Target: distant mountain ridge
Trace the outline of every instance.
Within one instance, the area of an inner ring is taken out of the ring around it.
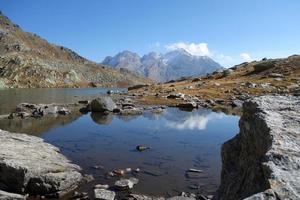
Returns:
[[[196,56],[192,55],[183,49],[179,49],[177,50],[171,51],[164,54],[152,52],[141,57],[137,54],[133,52],[127,51],[123,51],[114,56],[108,56],[103,60],[102,64],[111,66],[118,69],[123,68],[127,69],[149,78],[158,82],[163,82],[184,77],[196,76],[203,75],[222,68],[220,64],[216,62],[212,59],[206,56]]]
[[[0,11],[0,88],[54,87],[86,87],[90,86],[109,87],[125,87],[140,84],[145,84],[152,83],[150,80],[124,69],[113,69],[97,63],[87,60],[68,48],[51,44],[35,34],[31,33],[25,32],[17,25],[13,23],[5,16]]]

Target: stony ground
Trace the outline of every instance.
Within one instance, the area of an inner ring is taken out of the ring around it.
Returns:
[[[264,59],[261,61],[255,61],[238,65],[226,70],[219,71],[197,78],[188,78],[178,81],[171,81],[167,83],[147,86],[130,90],[129,95],[134,96],[141,104],[160,104],[174,106],[189,107],[206,107],[232,112],[232,108],[240,108],[243,101],[252,97],[270,94],[275,95],[284,95],[289,94],[299,96],[300,94],[300,56],[295,55],[284,59]]]

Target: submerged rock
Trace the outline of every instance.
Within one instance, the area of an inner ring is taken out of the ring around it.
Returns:
[[[148,149],[149,149],[151,148],[143,145],[138,145],[137,147],[136,145],[136,150],[140,151],[144,151]]]
[[[119,188],[120,189],[132,189],[134,185],[138,183],[140,181],[136,178],[130,177],[132,178],[126,179],[121,179],[115,182],[115,186]]]
[[[25,193],[43,195],[59,196],[64,194],[75,188],[79,184],[82,179],[82,176],[80,172],[80,167],[72,163],[60,153],[59,149],[43,141],[43,139],[37,137],[24,134],[18,134],[0,130],[0,177],[1,187],[8,191],[10,191],[21,194]]]
[[[101,96],[96,99],[92,100],[91,105],[91,111],[94,112],[102,112],[109,111],[111,112],[118,107],[116,105],[114,102],[110,97],[106,96]]]
[[[289,199],[295,200],[300,198],[300,189],[299,185],[300,181],[300,111],[300,98],[291,96],[265,96],[258,97],[244,103],[243,108],[243,114],[239,123],[240,129],[240,133],[230,140],[222,145],[222,167],[221,184],[218,193],[217,199],[225,199],[230,200],[241,199],[254,200],[274,199],[278,200]]]

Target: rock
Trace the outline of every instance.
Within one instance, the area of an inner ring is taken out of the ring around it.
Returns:
[[[171,94],[166,97],[169,99],[173,99],[184,98],[185,95],[181,93],[176,93],[178,94]]]
[[[167,200],[196,200],[196,198],[194,197],[178,196],[173,196],[175,197],[167,198]]]
[[[241,108],[243,104],[243,101],[239,100],[233,100],[231,103],[232,108],[233,107],[237,107]]]
[[[71,112],[69,110],[65,108],[62,108],[58,110],[57,113],[63,115],[69,114]]]
[[[191,81],[194,82],[202,81],[201,80],[201,78],[195,78]]]
[[[165,200],[165,198],[161,197],[155,197],[143,195],[135,194],[130,194],[130,198],[131,197],[135,200]]]
[[[61,105],[49,104],[38,104],[20,103],[16,108],[16,112],[11,114],[11,118],[18,117],[24,118],[29,117],[36,117],[36,118],[51,114],[58,114],[65,115],[70,113],[70,111]]]
[[[75,191],[72,196],[72,199],[80,199],[81,200],[85,199],[89,199],[89,197],[87,193],[85,192],[79,192]]]
[[[125,171],[121,169],[117,169],[113,171],[116,175],[123,176],[125,173]]]
[[[134,185],[138,183],[140,181],[136,178],[130,177],[132,178],[126,179],[121,179],[115,182],[115,186],[120,189],[132,189]]]
[[[109,190],[103,189],[94,189],[95,199],[104,200],[114,200],[116,195],[115,192]]]
[[[233,70],[231,69],[227,69],[223,71],[223,77],[226,77],[232,74],[233,72]]]
[[[177,107],[184,108],[192,108],[190,109],[194,108],[197,108],[197,103],[195,102],[187,102],[185,103],[181,103],[177,105]]]
[[[114,91],[112,90],[108,90],[106,93],[109,95],[114,93]]]
[[[299,89],[299,85],[297,84],[292,84],[288,86],[287,85],[287,89],[291,90],[292,89]]]
[[[274,60],[265,60],[267,61],[263,61],[253,66],[254,68],[254,72],[258,73],[272,68],[276,66],[275,65],[276,61]]]
[[[144,151],[148,149],[149,149],[151,148],[143,145],[138,145],[137,147],[136,145],[136,150],[140,151]]]
[[[300,199],[300,190],[299,186],[300,180],[300,172],[299,168],[300,164],[300,98],[292,96],[264,96],[254,98],[244,103],[243,108],[243,114],[239,123],[240,129],[240,133],[222,145],[222,169],[221,182],[216,199],[226,199],[230,200],[237,199],[257,200],[272,199],[276,200],[291,199],[293,200]]]
[[[30,194],[45,195],[53,195],[60,196],[73,189],[81,182],[82,178],[80,171],[80,167],[70,162],[67,158],[60,154],[59,149],[43,141],[43,139],[37,137],[24,134],[19,134],[11,133],[6,131],[0,130],[0,181],[2,185],[4,185],[7,190],[17,193],[21,193],[25,192]]]
[[[142,88],[147,87],[150,85],[134,85],[136,86],[128,87],[128,91]]]
[[[109,185],[106,185],[98,184],[93,187],[96,189],[108,189],[109,187]]]
[[[284,78],[284,75],[282,74],[276,73],[273,73],[269,74],[269,77],[274,78]]]
[[[191,168],[187,170],[188,172],[201,173],[203,172],[203,170]]]
[[[26,197],[22,195],[13,193],[11,193],[0,190],[0,200],[26,200]]]
[[[220,83],[215,82],[214,85],[216,86],[220,86]]]
[[[81,100],[77,102],[80,104],[89,104],[89,101],[87,100]]]
[[[116,105],[110,97],[105,96],[101,96],[96,99],[92,100],[91,105],[91,111],[94,112],[102,112],[109,111],[111,112],[118,107]]]

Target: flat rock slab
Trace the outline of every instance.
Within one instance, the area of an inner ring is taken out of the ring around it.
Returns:
[[[21,194],[26,193],[32,194],[60,196],[75,188],[81,181],[83,177],[80,171],[80,167],[72,163],[64,156],[60,152],[58,148],[50,144],[44,142],[43,139],[37,137],[24,134],[12,133],[6,131],[0,130],[0,175],[1,189],[3,190]]]

